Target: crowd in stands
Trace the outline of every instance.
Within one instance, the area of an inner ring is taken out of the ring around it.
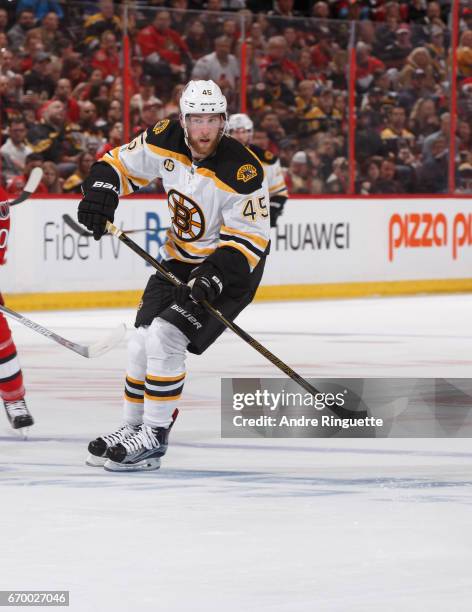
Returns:
[[[290,193],[341,194],[350,190],[349,135],[354,134],[354,188],[361,194],[448,193],[449,155],[454,149],[456,192],[472,192],[472,0],[460,2],[459,44],[457,50],[457,108],[451,109],[451,0],[313,0],[152,0],[127,4],[126,30],[130,38],[129,79],[123,79],[124,5],[110,0],[83,2],[48,0],[22,0],[0,4],[0,63],[0,181],[11,194],[21,190],[32,168],[41,164],[45,175],[39,189],[42,193],[80,193],[80,185],[92,163],[124,140],[123,96],[129,96],[129,139],[166,117],[178,118],[178,100],[184,84],[191,78],[216,80],[228,99],[230,113],[241,109],[241,45],[245,38],[247,110],[254,122],[254,143],[281,157]],[[349,111],[350,74],[354,75],[355,110]],[[456,137],[451,148],[451,111],[456,119]],[[160,191],[158,181],[147,189]],[[348,129],[355,119],[355,132]],[[355,64],[349,51],[354,48]]]

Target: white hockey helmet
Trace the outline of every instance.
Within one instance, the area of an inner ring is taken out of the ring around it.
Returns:
[[[247,130],[253,132],[253,121],[249,117],[249,116],[243,113],[238,113],[230,116],[228,122],[228,128],[230,132],[234,130],[242,129]]]
[[[188,144],[188,136],[186,122],[186,116],[190,114],[223,114],[225,122],[220,138],[227,132],[227,101],[220,88],[213,80],[192,80],[187,84],[182,92],[180,100],[180,108],[186,143]]]

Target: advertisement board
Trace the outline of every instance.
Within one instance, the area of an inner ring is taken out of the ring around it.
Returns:
[[[306,297],[380,294],[443,290],[467,290],[471,288],[472,252],[472,208],[466,199],[418,199],[402,201],[389,199],[349,200],[316,200],[297,198],[288,202],[276,228],[271,230],[271,251],[258,297],[264,299],[297,299]],[[8,263],[0,270],[1,290],[9,296],[10,304],[20,298],[34,309],[39,296],[55,298],[42,304],[59,302],[67,294],[67,305],[74,306],[74,295],[88,294],[87,305],[100,305],[95,298],[111,292],[115,298],[125,291],[128,297],[116,305],[134,304],[153,269],[113,236],[106,236],[99,242],[79,234],[68,224],[66,214],[75,220],[77,201],[65,198],[50,200],[33,199],[11,210],[12,225],[9,238]],[[136,230],[130,236],[155,257],[165,238],[170,221],[166,200],[160,198],[134,198],[122,201],[116,213],[115,223],[124,230]]]

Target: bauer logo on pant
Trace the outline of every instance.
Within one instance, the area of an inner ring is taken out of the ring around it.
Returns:
[[[171,216],[171,220],[174,232],[181,241],[190,242],[197,240],[203,235],[205,228],[204,216],[200,207],[191,199],[175,190],[171,189],[168,194],[168,204]]]

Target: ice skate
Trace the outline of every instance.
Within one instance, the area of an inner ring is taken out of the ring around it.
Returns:
[[[27,407],[24,399],[10,401],[4,400],[4,405],[8,419],[13,429],[21,429],[29,427],[34,424],[34,420]]]
[[[107,455],[108,459],[104,466],[105,470],[117,472],[146,471],[156,470],[160,468],[160,458],[167,452],[169,432],[177,415],[177,410],[174,414],[173,421],[168,428],[157,427],[152,428],[143,424],[138,432],[112,447],[108,449]]]
[[[89,443],[88,448],[89,454],[86,460],[86,464],[93,467],[103,467],[107,459],[106,454],[109,448],[121,442],[136,433],[140,430],[140,425],[134,426],[126,423],[115,432],[110,434],[99,437]]]

